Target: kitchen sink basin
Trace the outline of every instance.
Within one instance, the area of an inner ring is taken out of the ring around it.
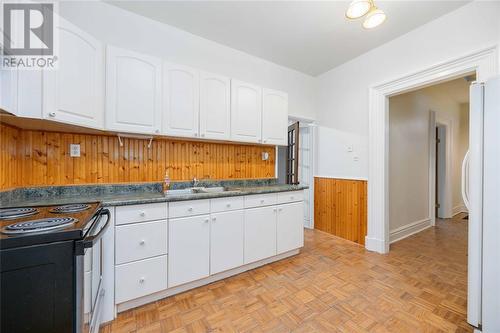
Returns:
[[[238,190],[230,190],[226,187],[192,187],[190,188],[182,189],[170,190],[166,191],[166,195],[187,195],[191,194],[210,193],[233,192],[238,192]]]

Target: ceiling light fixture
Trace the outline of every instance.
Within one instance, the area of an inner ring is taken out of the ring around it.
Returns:
[[[372,9],[367,15],[364,22],[363,23],[363,27],[366,29],[372,29],[382,24],[386,19],[386,14],[381,10],[376,7],[373,7]]]
[[[357,19],[362,17],[366,15],[374,5],[373,4],[372,0],[355,0],[353,1],[352,1],[345,13],[346,18],[351,19]]]
[[[358,19],[362,17],[366,17],[363,23],[363,27],[366,29],[372,29],[382,24],[386,19],[386,15],[383,11],[376,7],[373,0],[353,0],[347,9],[345,14],[346,18],[351,19]]]

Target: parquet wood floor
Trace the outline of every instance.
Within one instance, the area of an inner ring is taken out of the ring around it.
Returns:
[[[438,221],[436,226],[392,245],[390,254],[383,255],[367,252],[362,246],[317,230],[306,230],[306,246],[299,255],[205,286],[119,314],[117,319],[101,328],[101,333],[206,332],[431,332],[473,332],[466,322],[467,264],[467,221],[460,215],[453,219]]]

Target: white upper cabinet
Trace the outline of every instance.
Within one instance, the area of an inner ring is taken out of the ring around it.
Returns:
[[[60,53],[57,70],[43,72],[43,114],[44,118],[72,124],[95,128],[103,128],[104,104],[104,52],[102,43],[60,17],[57,28],[59,36]]]
[[[225,140],[229,140],[231,124],[230,97],[231,91],[229,78],[220,75],[202,72],[200,74],[200,136],[203,138]]]
[[[239,141],[257,143],[261,143],[262,109],[262,88],[258,86],[240,81],[236,80],[231,80],[231,139],[235,141]]]
[[[163,133],[171,136],[194,137],[198,137],[199,133],[199,88],[200,90],[199,72],[195,69],[188,67],[164,62],[163,71]]]
[[[158,58],[114,47],[109,45],[107,49],[106,62],[106,129],[110,130],[140,133],[160,133],[162,114],[161,107],[162,77],[162,60]]]
[[[262,129],[262,143],[266,144],[281,145],[287,145],[287,134],[288,112],[288,94],[279,91],[263,88]]]
[[[0,70],[0,108],[14,115],[22,117],[34,118],[38,119],[42,117],[42,71],[38,70]]]

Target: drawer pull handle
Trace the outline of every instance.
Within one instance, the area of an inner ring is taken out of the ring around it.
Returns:
[[[140,211],[140,213],[139,213],[141,217],[145,217],[146,213],[144,211]]]
[[[55,117],[56,115],[56,113],[54,112],[50,112],[49,115],[51,117]]]
[[[293,200],[294,198],[294,196],[291,196],[290,199]]]
[[[143,284],[145,282],[145,278],[143,277],[139,279],[139,283]]]
[[[138,243],[141,245],[145,245],[145,240],[142,240]]]
[[[190,212],[194,211],[193,210],[193,207],[189,207],[188,210]]]
[[[263,199],[261,199],[260,202],[262,204],[266,201]]]
[[[231,206],[231,204],[229,203],[225,205],[227,206],[225,207],[230,208]]]

